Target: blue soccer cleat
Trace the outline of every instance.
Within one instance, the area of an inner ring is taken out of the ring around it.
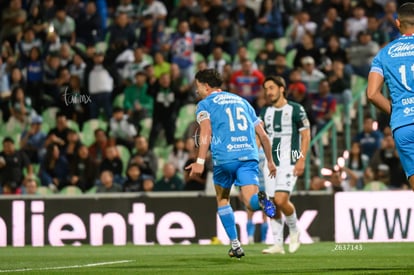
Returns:
[[[262,191],[261,190],[258,194],[259,201],[262,208],[262,209],[267,216],[271,218],[275,217],[276,213],[276,207],[273,203],[273,202],[268,199],[266,193]]]

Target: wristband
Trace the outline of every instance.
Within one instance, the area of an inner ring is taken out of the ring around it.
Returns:
[[[205,163],[205,159],[199,158],[197,158],[196,163],[199,164],[204,165]]]

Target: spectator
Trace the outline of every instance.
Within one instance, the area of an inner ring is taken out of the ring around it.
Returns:
[[[168,12],[164,3],[160,1],[156,0],[146,0],[142,1],[138,8],[137,16],[140,21],[145,15],[152,15],[156,21],[156,23],[162,26],[166,25],[165,24],[165,21],[167,17]]]
[[[241,70],[234,72],[231,78],[230,87],[231,92],[239,95],[247,99],[251,104],[255,99],[261,90],[262,84],[264,80],[264,76],[262,72],[253,68],[251,60],[245,59],[247,60],[242,61],[242,66]]]
[[[396,149],[394,140],[391,134],[387,134],[389,135],[384,136],[381,143],[381,147],[377,149],[370,160],[370,165],[373,170],[377,167],[380,167],[380,165],[386,165],[388,169],[387,173],[388,171],[390,181],[385,182],[390,189],[408,189],[408,182],[401,164],[401,162]]]
[[[249,52],[246,46],[240,45],[238,49],[237,54],[233,57],[232,69],[234,72],[242,69],[242,64],[244,61],[245,60],[250,59],[252,63],[252,69],[257,70],[258,68],[258,66],[255,61],[251,60],[251,58],[249,55]]]
[[[11,115],[7,123],[9,129],[14,129],[17,127],[22,130],[26,128],[26,125],[30,124],[29,120],[30,116],[37,114],[32,108],[31,100],[30,97],[26,96],[24,90],[20,87],[16,87],[12,92],[9,104],[9,110]]]
[[[26,69],[26,73],[27,85],[28,96],[30,96],[33,101],[33,106],[38,112],[42,111],[45,104],[41,101],[43,101],[43,83],[44,71],[45,65],[42,59],[41,53],[39,48],[33,47],[30,51],[30,57],[27,64],[25,64]]]
[[[352,93],[350,89],[351,87],[351,75],[346,71],[345,66],[341,60],[334,60],[332,64],[332,69],[327,75],[328,80],[331,87],[331,92],[334,97],[339,104],[347,104],[351,102],[352,98]]]
[[[88,1],[86,5],[85,12],[84,16],[82,16],[77,20],[76,29],[77,41],[87,45],[92,45],[99,41],[102,37],[103,31],[101,27],[101,18],[97,12],[96,3],[93,1]]]
[[[145,137],[141,136],[137,136],[135,139],[135,148],[136,152],[131,158],[130,163],[137,163],[140,168],[141,172],[145,175],[152,176],[150,177],[156,178],[156,174],[158,170],[158,157],[154,153],[149,147],[148,141]]]
[[[64,6],[65,10],[69,16],[70,16],[76,21],[80,20],[81,18],[86,16],[85,11],[85,7],[83,1],[82,2],[79,0],[68,0],[67,2],[66,0],[66,5]]]
[[[72,44],[75,43],[76,39],[76,31],[75,33],[76,27],[75,20],[67,14],[64,8],[58,8],[56,11],[55,17],[52,21],[51,23],[59,37],[62,42],[67,42]]]
[[[161,41],[163,37],[163,30],[162,32],[163,27],[157,24],[157,22],[151,14],[149,14],[144,16],[139,36],[137,40],[138,44],[143,46],[144,52],[148,54],[154,55],[154,53],[160,50],[161,46]]]
[[[29,129],[24,131],[23,132],[20,139],[20,147],[23,152],[27,155],[31,163],[40,163],[41,160],[45,153],[45,147],[46,135],[41,129],[41,127],[43,120],[41,116],[33,116],[31,119],[31,123]]]
[[[300,104],[304,107],[306,113],[311,126],[313,126],[315,122],[312,107],[312,100],[306,91],[306,86],[300,81],[296,81],[298,82],[292,82],[288,87],[287,94],[287,98],[296,102]]]
[[[29,177],[33,175],[32,166],[29,159],[26,154],[22,151],[15,149],[14,140],[8,136],[3,139],[3,151],[0,152],[0,182],[3,190],[7,184],[14,194],[20,188],[22,184],[24,179],[24,175],[23,171],[25,168],[27,172],[26,176]]]
[[[183,105],[188,104],[194,103],[196,99],[195,98],[196,96],[194,91],[192,87],[192,83],[182,75],[179,66],[176,64],[172,63],[171,66],[171,89],[176,92],[176,102],[177,106],[176,107],[178,111]]]
[[[345,65],[348,61],[347,56],[345,50],[341,48],[341,44],[340,39],[341,38],[334,34],[330,36],[329,37],[327,41],[327,47],[324,56],[328,57],[329,59],[333,61],[338,60],[342,61]]]
[[[106,132],[101,128],[99,128],[94,131],[94,134],[95,140],[93,144],[89,146],[89,153],[90,157],[94,160],[97,166],[99,167],[102,161],[102,160],[106,158],[106,148],[109,147],[109,141]]]
[[[89,154],[88,148],[84,145],[80,145],[76,152],[77,154],[75,158],[70,162],[70,175],[69,180],[70,184],[78,187],[84,192],[88,191],[89,189],[93,187],[97,178],[98,172],[98,167],[96,163]]]
[[[272,75],[279,76],[283,77],[283,78],[288,85],[290,80],[289,78],[290,72],[291,74],[291,69],[289,68],[287,64],[286,55],[279,53],[275,56],[274,61],[274,67],[275,67],[274,71],[270,71],[270,68],[266,67],[265,71],[269,71],[265,74],[268,75]]]
[[[230,12],[230,16],[233,21],[237,24],[238,29],[239,39],[238,37],[239,44],[246,44],[251,37],[251,33],[253,29],[256,24],[256,19],[257,21],[256,15],[253,9],[246,5],[246,0],[237,0],[234,8]]]
[[[52,143],[47,146],[45,157],[40,166],[39,173],[40,180],[42,185],[48,187],[53,191],[60,190],[64,187],[68,185],[69,168],[69,164],[67,160],[60,152],[59,145]]]
[[[349,42],[356,42],[358,38],[358,34],[362,31],[366,31],[367,27],[367,18],[365,14],[365,10],[359,5],[358,5],[352,8],[352,17],[349,18],[345,20],[345,28],[344,33],[347,38],[348,38]]]
[[[90,71],[86,73],[89,85],[88,84],[88,89],[91,99],[89,106],[89,110],[90,118],[98,118],[99,112],[101,107],[102,107],[107,119],[111,118],[112,108],[112,94],[114,87],[115,81],[111,74],[111,71],[107,70],[104,66],[104,53],[100,52],[96,52],[93,59],[94,64]]]
[[[202,34],[196,34],[190,31],[189,25],[188,21],[183,21],[178,24],[177,32],[172,34],[169,42],[165,47],[171,52],[171,62],[176,63],[179,67],[182,75],[191,83],[193,80],[194,76],[193,72],[194,68],[193,60],[194,46],[200,44],[204,44],[210,41],[210,35],[208,29]]]
[[[263,0],[259,11],[259,15],[255,26],[253,30],[253,36],[266,38],[270,38],[275,39],[284,36],[283,22],[283,18],[282,14],[275,4],[275,1],[271,0]]]
[[[21,194],[28,195],[36,195],[38,194],[37,187],[37,183],[35,179],[31,178],[26,178],[23,183],[21,190]]]
[[[100,174],[100,184],[97,186],[96,193],[111,193],[122,192],[122,186],[114,181],[114,177],[113,173],[109,170],[103,170]]]
[[[60,101],[60,95],[59,93],[60,89],[58,79],[59,75],[60,59],[59,55],[57,53],[53,53],[46,57],[46,61],[43,65],[43,78],[42,80],[43,84],[44,94],[49,97],[48,102],[49,105],[53,105],[57,106]]]
[[[344,36],[343,31],[344,26],[342,18],[338,16],[338,12],[336,8],[332,6],[328,8],[319,29],[317,37],[319,37],[325,45],[329,43],[329,38],[334,35],[338,37],[342,37]]]
[[[135,83],[124,90],[124,96],[125,94],[123,105],[125,111],[137,130],[140,131],[140,122],[145,118],[152,118],[153,113],[154,101],[153,97],[148,94],[148,87],[146,74],[142,71],[138,71],[135,76]]]
[[[89,96],[81,86],[81,81],[78,75],[72,75],[68,73],[67,69],[60,73],[65,76],[69,75],[69,79],[68,86],[61,87],[65,89],[61,92],[62,98],[60,106],[60,110],[65,114],[65,116],[78,123],[79,127],[82,128],[84,122],[88,119],[88,115],[87,104],[89,104]]]
[[[273,39],[267,39],[265,43],[265,46],[263,50],[265,54],[266,58],[264,61],[264,66],[263,70],[260,70],[266,75],[274,75],[276,71],[276,59],[279,55],[283,55],[283,54],[277,51],[275,47],[275,43]]]
[[[105,157],[102,161],[99,168],[100,172],[107,171],[111,171],[112,175],[114,181],[120,184],[123,182],[122,171],[123,173],[123,164],[118,151],[116,147],[114,146],[108,146],[105,150]]]
[[[328,80],[324,79],[319,82],[319,90],[317,94],[312,95],[312,105],[313,117],[315,118],[315,122],[314,133],[319,132],[333,117],[335,113],[336,109],[336,101],[334,97],[330,93],[330,86]]]
[[[0,34],[0,41],[8,40],[13,47],[15,43],[17,35],[18,35],[22,32],[24,24],[26,21],[27,15],[26,11],[22,7],[22,0],[10,0],[8,8],[2,11],[1,22],[1,26],[2,26]]]
[[[365,185],[363,190],[366,191],[379,191],[388,190],[388,184],[390,180],[389,172],[389,168],[386,164],[381,164],[374,168],[373,170],[371,167],[367,167],[366,172],[366,176],[365,174],[364,181]]]
[[[123,108],[115,107],[113,111],[112,117],[109,122],[109,133],[110,143],[116,145],[122,145],[126,147],[131,151],[133,147],[134,142],[134,138],[137,134],[137,130],[136,130],[135,126],[128,121],[128,116],[124,114]]]
[[[133,83],[137,72],[144,71],[146,66],[148,66],[150,63],[144,58],[145,54],[143,49],[140,45],[134,49],[133,54],[133,62],[126,63],[122,71],[122,75],[124,83],[128,84],[129,83]]]
[[[175,127],[176,119],[178,111],[176,102],[175,101],[177,91],[172,90],[171,81],[171,76],[168,74],[163,74],[158,81],[157,85],[152,88],[150,92],[154,99],[153,115],[152,120],[152,125],[150,133],[149,142],[149,147],[153,148],[155,144],[157,138],[162,129],[164,129],[166,138],[167,144],[173,144],[174,140]]]
[[[301,43],[303,37],[305,33],[310,33],[311,35],[315,35],[317,30],[317,24],[311,20],[310,16],[308,12],[304,10],[302,10],[294,17],[293,24],[293,29],[290,35],[291,38],[294,46],[299,45],[297,44]]]
[[[162,176],[156,183],[154,189],[154,191],[179,191],[183,189],[184,185],[183,180],[177,175],[177,171],[174,164],[169,162],[164,164]]]
[[[27,27],[24,31],[23,35],[23,39],[19,41],[18,42],[16,46],[16,53],[18,57],[23,63],[27,63],[27,61],[30,57],[30,51],[33,47],[42,48],[42,43],[40,39],[36,38],[35,32],[33,28],[29,27]]]
[[[19,67],[15,66],[10,69],[9,78],[10,76],[9,85],[9,97],[11,94],[10,90],[11,92],[14,88],[18,87],[21,87],[26,88],[26,82],[21,69]],[[2,100],[4,100],[6,96],[4,93],[5,90],[3,88]],[[3,63],[2,66],[3,69],[5,69],[6,64]],[[2,83],[6,83],[6,81],[1,83],[3,84],[1,85],[7,85]],[[0,57],[0,62],[2,62],[1,58]]]
[[[361,152],[366,155],[371,159],[376,151],[381,147],[381,143],[383,138],[383,134],[379,131],[378,130],[374,130],[374,122],[372,118],[370,116],[366,116],[364,119],[363,130],[355,135],[352,140],[359,143],[361,147]]]
[[[183,139],[176,139],[173,148],[168,157],[168,163],[170,163],[174,165],[178,173],[182,174],[184,171],[184,166],[187,161],[189,155],[188,152],[185,147],[185,143]]]
[[[123,184],[123,191],[126,192],[142,192],[143,190],[143,184],[144,178],[139,167],[137,163],[133,163],[128,166],[128,167],[126,171],[126,180]]]
[[[302,58],[301,62],[302,66],[301,74],[301,78],[307,88],[307,92],[312,95],[317,93],[320,81],[326,77],[320,70],[316,68],[315,64],[315,60],[310,56],[305,56],[307,57]]]
[[[348,59],[354,73],[367,79],[371,64],[373,59],[380,49],[379,45],[374,41],[372,41],[371,34],[367,31],[363,31],[359,33],[358,32],[357,41],[351,44],[347,49]]]
[[[299,67],[301,66],[301,62],[303,58],[309,56],[313,58],[316,65],[314,66],[318,67],[321,63],[321,61],[322,61],[320,52],[319,47],[315,46],[314,37],[314,36],[308,33],[305,33],[302,37],[302,39],[300,43],[297,47],[297,52],[294,59],[294,67]]]
[[[115,45],[125,45],[128,47],[132,47],[134,43],[135,39],[135,35],[132,27],[129,23],[128,17],[126,13],[121,12],[116,15],[115,19],[114,24],[109,27],[107,31],[108,43],[111,48]]]
[[[389,33],[385,32],[384,29],[380,28],[380,22],[378,18],[374,16],[368,16],[367,27],[367,31],[371,34],[372,40],[373,41],[377,43],[380,47],[381,48],[385,46],[390,40]]]
[[[384,7],[384,12],[383,16],[379,19],[380,21],[380,28],[385,31],[388,35],[391,41],[392,41],[401,35],[398,28],[395,23],[395,19],[397,18],[397,5],[395,1],[389,0],[391,1],[387,1]]]
[[[72,62],[69,66],[69,70],[72,77],[76,76],[79,77],[80,81],[80,87],[84,88],[85,82],[84,76],[86,67],[86,65],[84,61],[80,55],[79,54],[75,54],[73,57],[73,61]]]
[[[170,74],[171,72],[171,63],[167,62],[162,52],[161,51],[157,51],[154,55],[154,74],[157,79],[159,79],[162,74],[166,73]]]
[[[116,8],[115,14],[123,13],[127,14],[127,15],[131,24],[134,20],[136,16],[136,11],[137,7],[132,3],[131,4],[132,0],[121,0],[117,2],[119,2],[119,4]]]
[[[82,144],[81,145],[80,137],[78,132],[72,129],[69,129],[67,133],[67,144],[64,152],[61,152],[66,158],[69,163],[76,161],[78,153],[78,151]]]
[[[208,68],[212,68],[216,69],[221,75],[223,73],[223,69],[227,62],[226,61],[223,56],[223,51],[221,47],[217,46],[213,48],[211,56],[211,60],[210,58],[207,65]]]
[[[231,56],[234,56],[237,51],[238,41],[239,36],[237,27],[235,23],[231,21],[227,13],[222,13],[218,18],[217,24],[213,25],[212,32],[212,47],[219,47],[225,52]]]
[[[67,118],[65,114],[64,113],[60,111],[56,113],[56,126],[49,131],[47,137],[45,145],[49,147],[49,144],[54,143],[58,145],[61,152],[65,152],[66,147],[68,143],[67,136],[68,138],[68,133],[70,129],[68,126]]]
[[[357,142],[352,142],[351,149],[349,153],[349,158],[348,162],[347,167],[355,173],[358,178],[357,187],[357,188],[362,190],[364,182],[363,184],[364,178],[363,180],[365,170],[368,165],[369,159],[369,157],[361,152],[361,147],[359,143]]]

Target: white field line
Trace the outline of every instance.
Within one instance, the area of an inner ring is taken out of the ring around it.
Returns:
[[[107,265],[120,264],[124,263],[133,262],[133,260],[122,260],[118,261],[104,262],[79,265],[63,266],[53,267],[49,267],[29,268],[16,269],[4,270],[0,270],[0,273],[13,272],[17,272],[36,271],[55,270],[67,269],[82,268],[92,267],[99,266]]]

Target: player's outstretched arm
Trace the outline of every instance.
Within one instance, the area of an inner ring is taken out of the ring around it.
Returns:
[[[389,100],[382,94],[382,89],[384,81],[384,80],[383,76],[376,72],[370,72],[368,76],[368,81],[367,90],[366,92],[368,100],[373,103],[376,107],[388,114],[392,113],[391,112],[391,104]]]
[[[272,153],[271,144],[269,138],[266,133],[261,123],[259,123],[255,128],[256,133],[258,136],[263,147],[264,152],[266,157],[269,171],[269,176],[271,177],[275,177],[276,175],[276,166],[273,160]]]

